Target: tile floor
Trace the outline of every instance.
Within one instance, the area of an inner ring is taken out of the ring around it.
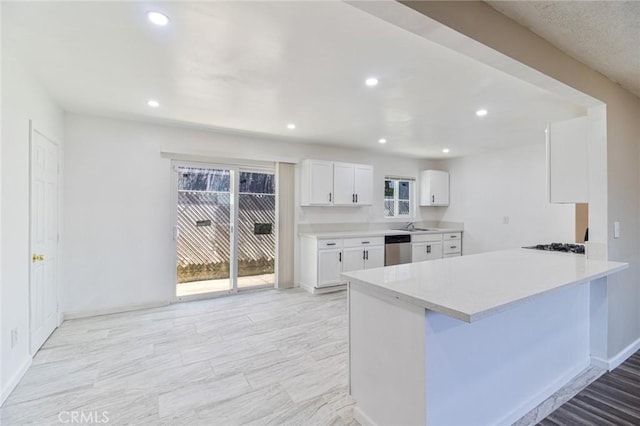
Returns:
[[[298,289],[285,291],[270,290],[229,297],[91,318],[66,321],[49,339],[35,357],[33,364],[0,411],[0,423],[4,425],[38,424],[60,424],[75,412],[96,418],[106,415],[109,424],[162,425],[207,425],[262,424],[321,425],[356,424],[352,417],[353,405],[347,386],[348,353],[347,338],[347,308],[345,292],[314,296]]]

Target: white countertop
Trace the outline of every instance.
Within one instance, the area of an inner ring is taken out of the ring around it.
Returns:
[[[433,234],[455,232],[463,232],[463,229],[457,228],[429,228],[429,231],[418,231],[394,230],[390,229],[382,230],[345,231],[299,233],[299,236],[304,237],[309,237],[321,239],[336,238],[345,238],[370,237],[392,235],[400,235],[405,234],[409,235],[418,234]]]
[[[352,286],[372,293],[395,298],[468,322],[473,322],[502,311],[513,305],[524,302],[539,295],[567,285],[587,282],[626,269],[629,264],[587,259],[584,255],[548,252],[528,249],[512,249],[472,255],[427,261],[352,272],[343,274]]]

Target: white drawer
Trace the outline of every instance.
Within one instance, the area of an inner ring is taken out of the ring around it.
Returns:
[[[459,241],[444,241],[443,244],[443,252],[445,255],[455,253],[461,254],[461,242]]]
[[[461,253],[459,252],[457,253],[452,253],[446,254],[442,257],[444,258],[457,257],[461,256]]]
[[[384,245],[384,237],[372,237],[366,238],[352,238],[344,239],[344,248],[351,247],[371,246],[378,245]]]
[[[453,233],[444,233],[443,235],[443,239],[446,243],[446,241],[457,240],[461,240],[461,232],[455,232]]]
[[[433,234],[412,234],[411,237],[411,241],[412,243],[419,242],[438,242],[442,241],[443,235],[444,234],[439,233],[435,233]]]
[[[343,247],[343,240],[341,239],[328,239],[324,240],[318,240],[318,249],[329,248],[339,248]]]

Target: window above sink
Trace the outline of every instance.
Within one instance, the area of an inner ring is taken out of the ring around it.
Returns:
[[[410,178],[398,178],[386,177],[384,185],[384,218],[405,218],[410,219],[415,217],[415,180]]]

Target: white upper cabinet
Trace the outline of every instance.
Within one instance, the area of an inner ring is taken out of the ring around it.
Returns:
[[[334,199],[334,205],[348,206],[357,205],[372,205],[373,179],[373,167],[369,165],[356,164],[350,163],[334,163],[334,182],[333,180],[335,198]]]
[[[301,171],[301,206],[320,206],[324,205],[345,206],[359,206],[372,204],[373,184],[373,167],[369,165],[313,160],[303,160]]]
[[[373,166],[367,165],[355,164],[354,175],[354,191],[356,196],[355,199],[356,204],[361,205],[373,205]]]
[[[332,205],[333,201],[333,162],[314,160],[303,160],[301,168],[301,205],[308,206],[315,205],[320,206],[324,206]]]
[[[547,165],[549,202],[554,203],[587,203],[589,198],[588,177],[587,117],[581,117],[571,120],[550,124],[547,129]]]
[[[420,206],[449,206],[449,173],[445,171],[433,170],[427,170],[420,172]]]
[[[334,163],[333,176],[333,185],[335,196],[334,205],[353,205],[355,202],[354,177],[354,165],[349,163]]]

